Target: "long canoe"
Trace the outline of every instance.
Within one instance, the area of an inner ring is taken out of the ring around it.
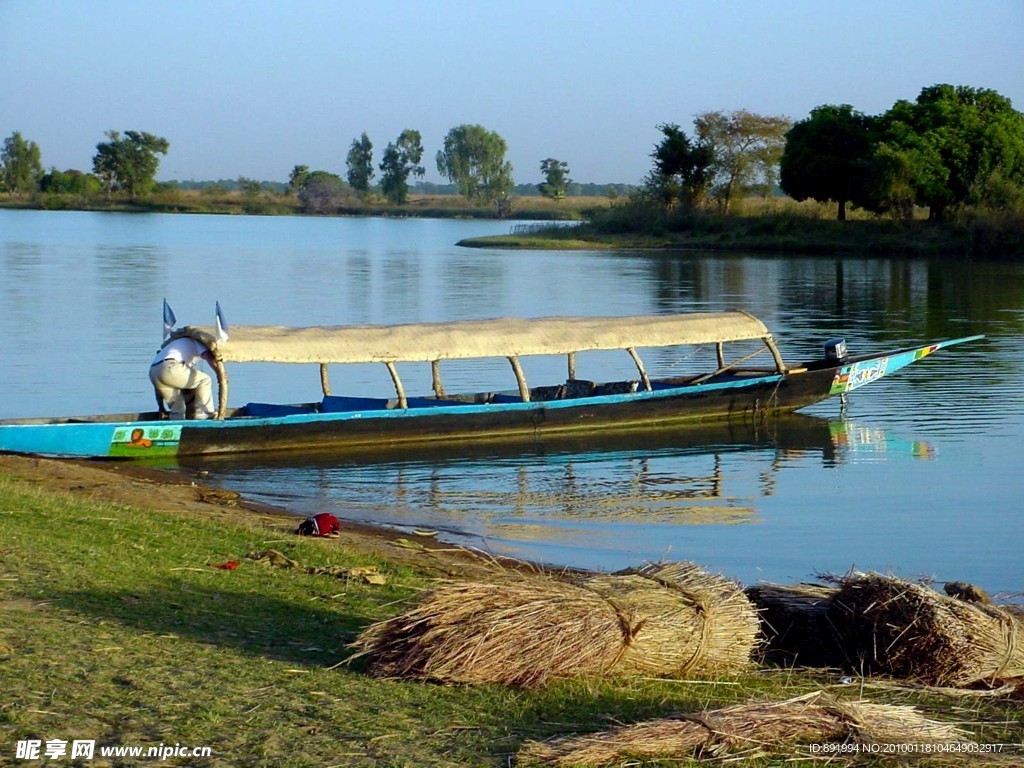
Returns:
[[[219,389],[217,418],[206,420],[167,420],[162,412],[0,420],[0,451],[69,457],[140,458],[389,447],[425,443],[566,435],[603,430],[647,430],[703,421],[758,420],[770,414],[794,411],[834,396],[844,396],[943,348],[983,338],[975,335],[880,353],[849,356],[841,339],[828,342],[821,358],[787,366],[765,324],[747,313],[736,311],[635,317],[503,319],[420,324],[325,327],[242,326],[232,328],[229,337],[210,329],[190,326],[173,332],[171,338],[186,336],[202,341],[212,351]],[[226,365],[247,362],[319,364],[319,400],[293,405],[254,402],[230,409]],[[446,360],[507,358],[516,388],[498,392],[446,393],[440,367]],[[371,398],[332,395],[328,364],[384,363],[394,381],[394,396]],[[649,376],[638,350],[669,347],[714,349],[704,373],[659,378]],[[623,350],[637,367],[634,379],[599,382],[576,377],[576,354],[596,350]],[[567,358],[566,380],[533,388],[527,381],[519,357],[527,355],[559,355]],[[424,396],[407,395],[396,364],[430,363],[434,391]],[[771,363],[759,368],[750,364],[762,352]]]

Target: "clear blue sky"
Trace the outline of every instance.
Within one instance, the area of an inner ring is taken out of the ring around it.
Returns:
[[[106,129],[149,131],[170,140],[170,153],[162,160],[159,179],[250,178],[285,181],[295,164],[344,174],[347,148],[365,130],[374,144],[375,161],[404,128],[422,132],[428,181],[441,181],[433,159],[450,127],[477,122],[505,138],[517,183],[537,183],[542,158],[565,160],[577,182],[638,183],[649,169],[659,123],[675,122],[688,129],[699,111],[743,109],[801,119],[816,105],[847,103],[868,114],[881,113],[899,99],[914,99],[922,88],[940,82],[995,89],[1024,111],[1024,0],[775,0],[771,1],[607,0],[230,0],[0,0],[0,139],[17,130],[41,146],[44,167],[88,169]]]

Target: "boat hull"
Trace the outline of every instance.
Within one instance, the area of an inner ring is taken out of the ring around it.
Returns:
[[[818,361],[785,373],[720,375],[701,382],[678,385],[657,382],[653,391],[528,402],[420,404],[409,408],[352,410],[336,413],[311,412],[269,417],[249,416],[200,421],[160,421],[152,414],[0,422],[0,451],[70,457],[150,459],[183,456],[221,455],[281,451],[317,451],[359,448],[389,448],[404,445],[560,435],[601,430],[634,431],[716,420],[756,421],[774,413],[791,412],[839,394],[845,394],[924,357],[942,347],[970,339],[959,339],[873,357],[854,358],[837,365]]]
[[[421,443],[543,436],[595,430],[635,430],[712,419],[752,419],[769,411],[792,410],[827,397],[831,377],[821,377],[815,388],[785,386],[781,376],[772,375],[743,382],[557,401],[491,404],[463,404],[403,409],[301,414],[264,418],[230,418],[223,421],[160,421],[141,414],[101,421],[77,420],[68,422],[0,424],[0,449],[10,452],[60,456],[146,459],[178,456],[381,447]],[[784,388],[788,395],[785,404],[777,394]]]

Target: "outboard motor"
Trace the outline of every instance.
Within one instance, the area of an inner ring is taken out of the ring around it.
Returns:
[[[835,338],[826,341],[824,346],[825,358],[828,362],[835,364],[841,364],[848,356],[846,341],[844,338]]]

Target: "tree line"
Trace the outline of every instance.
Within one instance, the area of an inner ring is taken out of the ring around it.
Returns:
[[[983,209],[1002,210],[1021,205],[1024,195],[1024,114],[1013,109],[1011,101],[992,90],[942,84],[924,88],[915,101],[900,100],[880,116],[866,116],[847,104],[819,106],[791,129],[781,161],[781,187],[796,200],[809,199],[838,202],[838,218],[844,218],[847,203],[875,213],[911,218],[915,206],[927,207],[931,220],[943,220],[954,207],[970,204]]]
[[[403,205],[409,200],[410,178],[424,176],[422,139],[419,131],[407,129],[384,148],[379,164],[374,164],[373,143],[365,132],[352,142],[346,157],[346,178],[326,171],[312,171],[306,166],[295,166],[289,177],[289,187],[310,210],[317,210],[334,207],[348,195],[353,193],[364,200],[377,193],[394,205]],[[514,186],[511,163],[506,160],[507,144],[499,134],[480,125],[463,124],[452,128],[445,137],[442,149],[438,151],[435,160],[438,172],[454,184],[461,195],[471,201],[496,204],[499,216],[511,211],[511,197]],[[380,181],[374,186],[376,170],[380,170]]]
[[[867,116],[847,104],[816,106],[808,117],[793,124],[787,118],[756,115],[742,110],[730,113],[710,112],[696,115],[692,137],[675,124],[659,125],[663,137],[652,154],[654,165],[639,196],[670,209],[698,210],[714,203],[726,214],[738,193],[769,192],[775,185],[798,202],[806,199],[837,204],[837,218],[845,219],[848,204],[876,214],[911,219],[916,207],[928,208],[929,219],[941,221],[955,208],[970,205],[985,211],[1024,210],[1024,115],[1013,108],[1010,100],[991,90],[942,84],[924,88],[915,101],[900,100],[880,116]]]
[[[36,143],[26,139],[17,131],[5,140],[0,155],[0,190],[15,194],[32,194],[36,192],[90,196],[105,191],[109,198],[115,191],[122,192],[135,201],[152,190],[159,165],[159,155],[165,155],[169,150],[169,142],[165,139],[146,132],[130,130],[122,136],[120,132],[112,130],[106,132],[107,141],[99,143],[93,159],[93,170],[92,174],[73,169],[61,171],[54,168],[44,173],[41,161],[41,151]]]
[[[677,124],[669,123],[658,125],[663,137],[652,153],[653,167],[646,179],[642,193],[669,208],[680,206],[688,210],[702,209],[713,200],[724,213],[728,213],[736,198],[756,190],[766,196],[772,194],[778,181],[778,165],[785,146],[787,132],[792,124],[788,118],[781,116],[762,116],[743,109],[727,113],[719,111],[700,113],[694,118],[694,134],[692,138]]]
[[[288,182],[260,180],[243,177],[200,180],[189,179],[158,182],[157,190],[176,190],[205,192],[212,195],[236,192],[250,194],[289,195],[291,191]],[[611,200],[621,199],[637,189],[637,185],[622,183],[582,183],[570,179],[565,186],[565,198],[578,197],[605,197]],[[460,195],[458,186],[451,183],[442,183],[422,180],[410,181],[409,188],[410,195],[429,196],[456,196]],[[513,198],[527,197],[544,197],[540,189],[544,184],[516,183],[510,192]]]
[[[795,199],[835,203],[840,220],[851,205],[878,215],[909,218],[917,207],[926,207],[932,220],[940,220],[966,204],[987,210],[1024,210],[1024,115],[1014,109],[1009,99],[991,90],[942,84],[924,88],[915,101],[900,100],[882,115],[868,116],[846,104],[817,106],[804,120],[756,114],[747,110],[703,112],[695,116],[691,135],[674,122],[657,125],[662,137],[651,154],[654,165],[639,188],[631,191],[630,201],[671,210],[697,211],[713,208],[728,214],[738,198],[752,194],[770,196],[780,191]],[[161,155],[168,153],[168,140],[140,131],[107,131],[105,141],[98,144],[91,175],[76,170],[43,172],[39,147],[15,131],[0,149],[0,190],[20,194],[41,192],[85,195],[121,193],[134,200],[152,190]],[[386,145],[377,162],[372,141],[365,132],[353,140],[346,156],[344,175],[297,164],[289,175],[288,188],[310,213],[333,212],[355,199],[382,198],[395,205],[405,205],[412,189],[432,186],[412,181],[425,175],[420,131],[407,129]],[[435,157],[436,170],[467,200],[495,205],[498,215],[510,213],[512,197],[523,192],[514,183],[504,138],[482,126],[465,124],[450,129]],[[538,164],[545,182],[535,186],[538,193],[558,201],[575,188],[567,162],[548,157]],[[259,193],[261,182],[238,179],[242,192]]]
[[[43,172],[40,147],[16,131],[6,139],[0,154],[0,191],[18,194],[50,193],[89,196],[105,192],[109,199],[116,191],[135,201],[153,189],[161,155],[166,155],[170,147],[168,140],[143,131],[110,131],[106,133],[107,141],[98,143],[91,175],[75,170]],[[395,205],[407,204],[411,178],[426,174],[422,162],[424,151],[419,131],[407,129],[385,147],[379,165],[374,163],[372,142],[365,132],[352,142],[346,157],[346,177],[324,170],[314,170],[302,164],[293,167],[286,189],[297,196],[309,213],[330,213],[355,197],[367,199],[376,194]],[[496,204],[499,216],[511,211],[511,198],[515,189],[511,164],[505,158],[507,144],[500,135],[477,124],[452,127],[435,159],[437,168],[469,201]],[[557,199],[563,198],[571,182],[566,163],[548,158],[540,164],[547,181],[537,187],[540,194]],[[260,193],[262,182],[240,177],[236,187],[246,194]],[[377,170],[381,179],[374,185]]]

